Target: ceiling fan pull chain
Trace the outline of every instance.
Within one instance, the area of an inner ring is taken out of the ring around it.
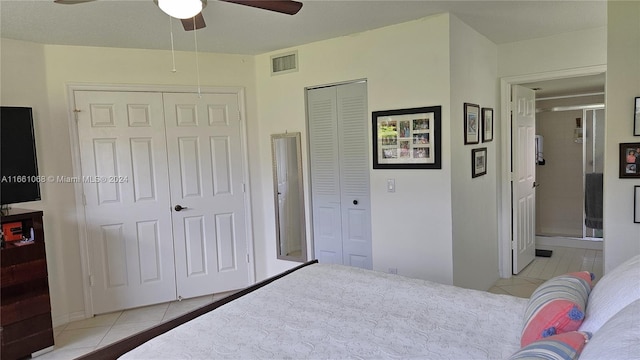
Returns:
[[[172,58],[173,66],[172,71],[174,74],[177,70],[176,71],[175,60],[174,41],[174,40],[172,24],[172,19],[170,15],[169,18],[170,31],[171,47]]]
[[[195,45],[196,65],[197,85],[198,97],[201,98],[202,96],[201,94],[200,79],[199,63],[198,58],[198,48],[197,35],[197,31],[195,25],[196,20],[194,16],[193,20],[194,26],[194,32],[193,30],[194,36]]]

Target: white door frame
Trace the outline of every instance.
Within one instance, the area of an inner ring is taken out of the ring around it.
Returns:
[[[72,163],[74,177],[81,178],[82,172],[80,157],[80,147],[76,117],[74,91],[104,91],[153,92],[196,93],[194,86],[144,85],[94,84],[90,83],[67,83],[68,120],[69,126]],[[243,169],[243,179],[245,190],[245,197],[247,245],[249,257],[249,284],[255,283],[255,267],[253,246],[252,215],[248,156],[247,129],[245,95],[244,87],[202,87],[201,93],[224,93],[237,95],[240,114],[241,138],[244,164]],[[76,203],[76,216],[78,229],[82,272],[82,281],[84,298],[85,318],[93,314],[93,309],[90,290],[90,259],[88,251],[87,230],[86,218],[84,210],[83,193],[83,184],[77,182],[73,184]]]
[[[500,277],[507,278],[512,277],[512,255],[511,202],[511,173],[510,169],[511,163],[511,134],[512,128],[510,119],[511,99],[511,86],[531,82],[594,75],[606,72],[606,64],[593,66],[514,76],[500,77],[500,84],[501,96],[500,100],[501,138],[499,143],[501,156],[499,191],[499,213],[498,220],[499,252],[498,256]]]

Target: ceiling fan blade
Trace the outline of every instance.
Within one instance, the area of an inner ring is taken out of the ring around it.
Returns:
[[[85,3],[94,1],[96,0],[54,0],[54,2],[58,4],[69,5]]]
[[[303,4],[301,2],[290,0],[219,0],[221,1],[238,4],[249,6],[281,13],[285,14],[292,15],[296,14],[301,9]]]
[[[206,27],[205,21],[203,16],[202,13],[198,13],[195,17],[186,19],[181,19],[182,24],[185,30],[186,31],[190,31],[200,29]],[[195,29],[194,26],[194,18],[195,20]]]

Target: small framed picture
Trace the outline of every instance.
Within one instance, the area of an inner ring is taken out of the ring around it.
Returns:
[[[373,153],[373,169],[441,169],[441,107],[437,106],[427,107],[376,111],[372,113]]]
[[[489,142],[493,140],[493,108],[482,108],[482,132],[483,136],[482,142]]]
[[[478,144],[480,140],[480,109],[479,105],[470,103],[464,103],[464,144]]]
[[[620,155],[619,178],[640,178],[640,142],[638,143],[620,143]]]
[[[479,148],[477,149],[472,149],[471,155],[472,165],[472,178],[478,177],[487,174],[487,148]]]
[[[636,97],[635,99],[634,106],[634,136],[640,136],[640,97]]]
[[[636,185],[635,187],[634,185],[634,223],[640,223],[640,186]]]

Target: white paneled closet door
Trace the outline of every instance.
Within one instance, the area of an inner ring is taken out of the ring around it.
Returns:
[[[243,167],[240,114],[237,94],[203,94],[165,93],[164,98],[173,217],[174,242],[176,261],[177,292],[179,297],[185,298],[242,288],[248,285],[248,254],[244,200]]]
[[[366,82],[347,84],[308,90],[307,97],[311,171],[314,245],[315,256],[321,262],[342,264],[371,269],[372,261],[370,210],[368,133]]]
[[[249,284],[248,240],[245,203],[243,134],[239,108],[239,96],[236,92],[207,94],[106,91],[74,91],[78,120],[78,128],[85,206],[90,287],[93,310],[96,314],[242,288]]]
[[[74,91],[75,98],[83,178],[77,180],[83,183],[88,248],[89,254],[92,305],[95,314],[173,300],[176,296],[175,289],[174,256],[169,191],[168,170],[162,95],[157,93],[94,91]]]

